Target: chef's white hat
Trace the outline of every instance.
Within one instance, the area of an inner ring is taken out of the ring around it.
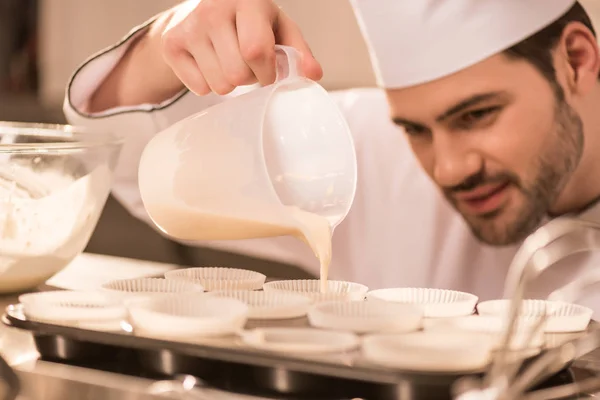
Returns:
[[[351,0],[360,27],[369,49],[372,63],[379,85],[386,88],[402,88],[427,82],[452,74],[477,63],[518,43],[552,23],[569,10],[577,0]]]

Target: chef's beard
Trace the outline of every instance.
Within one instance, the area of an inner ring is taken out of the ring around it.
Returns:
[[[484,171],[471,177],[457,187],[445,189],[444,194],[451,204],[460,212],[474,234],[480,241],[490,245],[501,246],[519,243],[535,230],[542,222],[566,185],[578,165],[582,155],[584,142],[583,125],[580,117],[575,111],[561,96],[557,96],[554,126],[542,150],[532,163],[530,176],[535,177],[526,181],[508,170],[489,177]],[[454,194],[458,191],[471,190],[483,184],[502,184],[509,183],[506,189],[517,188],[510,193],[515,201],[496,211],[482,215],[474,215],[462,213],[456,204]]]

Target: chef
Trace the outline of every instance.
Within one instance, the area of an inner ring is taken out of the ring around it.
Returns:
[[[361,282],[373,288],[406,286],[446,288],[473,292],[483,299],[500,298],[509,263],[526,235],[554,216],[569,215],[600,222],[600,80],[600,53],[592,25],[583,7],[575,0],[353,0],[352,4],[370,52],[379,88],[331,92],[347,119],[355,140],[359,171],[358,188],[352,210],[334,234],[331,278]],[[70,123],[123,134],[127,141],[115,176],[114,195],[135,216],[150,223],[137,187],[137,167],[142,150],[154,134],[183,118],[244,91],[254,83],[269,84],[275,79],[274,44],[292,45],[301,51],[303,74],[317,81],[323,73],[296,24],[271,0],[188,0],[133,29],[122,41],[88,59],[75,72],[67,88],[64,110]],[[277,238],[200,244],[298,265],[316,274],[319,265],[307,246],[293,238]],[[542,297],[586,268],[600,267],[600,258],[586,254],[564,260],[529,289],[528,296]],[[580,302],[600,312],[600,296],[587,296]]]

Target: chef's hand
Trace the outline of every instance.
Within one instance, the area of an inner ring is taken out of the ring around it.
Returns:
[[[221,95],[229,93],[237,86],[259,82],[264,85],[272,83],[275,78],[275,44],[292,46],[302,53],[302,72],[307,77],[317,81],[322,75],[322,68],[313,56],[298,27],[272,0],[188,0],[159,15],[147,32],[134,42],[120,61],[92,95],[85,106],[85,112],[99,112],[115,107],[137,105],[147,103],[158,104],[174,96],[186,87],[200,96],[213,92]]]
[[[312,54],[297,25],[271,0],[189,0],[172,9],[172,15],[161,36],[163,57],[180,81],[196,94],[203,95],[212,92],[223,95],[232,91],[235,87],[259,82],[264,85],[273,83],[276,75],[275,64],[275,43],[295,47],[302,55],[301,67],[305,76],[315,80],[321,79],[322,73],[321,67]]]

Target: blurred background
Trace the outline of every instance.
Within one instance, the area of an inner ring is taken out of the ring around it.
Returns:
[[[65,85],[73,70],[90,55],[116,42],[134,26],[178,2],[171,0],[0,0],[0,120],[65,123],[61,110]],[[278,0],[279,4],[300,24],[317,57],[323,63],[325,74],[322,83],[329,90],[373,85],[374,79],[364,44],[347,0]],[[151,228],[131,217],[114,199],[110,198],[87,251],[91,252],[186,265],[207,265],[242,266],[260,271],[275,277],[303,277],[304,273],[292,266],[276,265],[263,261],[207,249],[193,249],[170,242],[157,234]],[[600,19],[600,0],[582,0],[582,4],[587,8],[598,26]]]

